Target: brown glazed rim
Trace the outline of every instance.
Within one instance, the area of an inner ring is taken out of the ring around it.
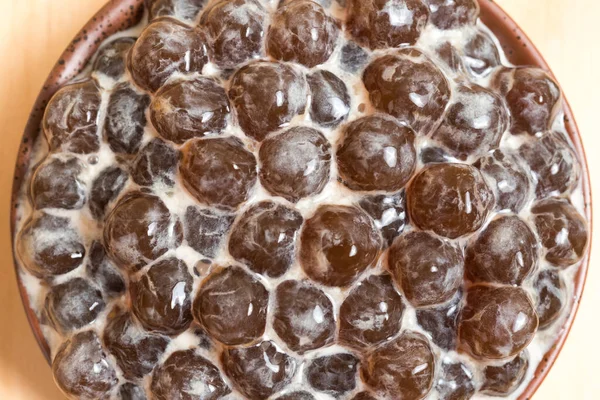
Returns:
[[[26,187],[26,179],[32,152],[33,145],[41,133],[40,125],[45,107],[48,101],[59,88],[81,72],[105,38],[121,30],[127,29],[139,22],[143,9],[143,0],[111,0],[88,22],[66,49],[52,70],[36,100],[26,126],[20,146],[15,169],[11,205],[11,234],[13,249],[13,256],[19,289],[25,310],[34,335],[46,359],[50,362],[50,349],[42,333],[38,319],[31,307],[24,285],[20,278],[17,258],[14,245],[20,195]],[[540,53],[520,27],[496,4],[491,0],[478,0],[481,7],[481,19],[497,37],[509,61],[516,65],[528,65],[540,67],[552,74],[548,65]],[[588,250],[574,278],[574,300],[557,340],[544,356],[531,380],[518,400],[529,400],[545,378],[560,353],[575,318],[583,291],[588,269],[590,252]],[[590,236],[592,231],[592,210],[590,178],[585,154],[578,128],[567,100],[564,96],[564,120],[567,131],[582,162],[582,182],[586,217],[590,224],[589,228]]]

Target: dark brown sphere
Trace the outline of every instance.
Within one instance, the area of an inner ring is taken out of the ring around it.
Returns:
[[[462,285],[464,266],[462,251],[449,241],[427,232],[412,231],[399,236],[391,246],[388,256],[388,267],[397,284],[402,290],[408,301],[416,307],[423,307],[443,303],[451,300]]]
[[[135,83],[143,89],[155,93],[175,73],[201,73],[204,66],[208,61],[208,55],[209,51],[205,34],[199,28],[193,28],[173,18],[162,18],[149,24],[144,30],[129,53],[128,68]]]
[[[320,392],[324,392],[337,398],[355,389],[356,385],[359,360],[354,355],[347,353],[339,353],[331,355],[319,357],[310,361],[308,364],[306,372],[306,378],[310,386]]]
[[[331,145],[321,132],[311,128],[298,126],[268,137],[262,144],[259,151],[260,169],[260,179],[262,184],[271,194],[283,197],[289,201],[294,202],[306,197],[320,193],[329,181],[331,158]]]
[[[511,285],[521,285],[536,267],[538,258],[538,244],[534,234],[526,222],[514,216],[503,216],[492,221],[467,248],[465,262],[466,275],[471,281],[497,283]]]
[[[105,121],[105,137],[112,151],[116,153],[130,154],[136,154],[140,147],[143,137],[146,124],[146,110],[150,103],[150,96],[138,92],[126,82],[116,87],[110,96]]]
[[[167,335],[176,335],[186,330],[192,322],[192,291],[193,279],[188,270],[188,266],[181,260],[173,257],[161,260],[150,266],[148,270],[143,273],[139,279],[130,283],[131,308],[134,314],[146,330]]]
[[[503,134],[507,129],[510,118],[507,110],[501,97],[489,90],[478,85],[471,84],[458,86],[455,90],[453,102],[449,107],[441,124],[435,131],[432,137],[450,151],[452,155],[462,159],[475,155],[482,155],[498,147]]]
[[[125,72],[127,55],[129,51],[133,46],[136,40],[136,37],[123,37],[110,41],[107,45],[102,46],[98,52],[96,59],[93,65],[93,71],[98,74],[102,74],[114,79],[118,80],[123,76]]]
[[[421,0],[348,0],[348,14],[345,27],[357,42],[372,49],[381,49],[393,47],[399,47],[416,44],[429,18],[429,10]]]
[[[501,69],[494,78],[494,83],[497,88],[505,97],[507,105],[511,114],[511,133],[516,134],[526,133],[533,135],[546,131],[551,128],[555,116],[559,108],[561,93],[559,87],[550,76],[540,69],[528,67],[511,69]]]
[[[48,103],[46,107],[43,119],[43,129],[51,150],[87,154],[95,152],[99,150],[100,143],[98,135],[98,114],[102,97],[100,91],[94,80],[87,80],[82,82],[67,85],[58,90]]]
[[[183,155],[180,165],[180,172],[185,186],[194,197],[202,203],[226,210],[236,209],[240,205],[247,200],[256,182],[257,173],[256,160],[253,154],[249,152],[241,141],[233,136],[223,138],[215,138],[195,139],[188,142],[182,150]]]
[[[233,346],[251,343],[261,337],[265,330],[269,292],[257,278],[244,271],[240,266],[230,266],[214,273],[203,281],[194,301],[194,315],[196,319],[205,329],[211,337],[227,345]]]
[[[497,149],[476,161],[474,166],[481,170],[495,194],[497,210],[510,210],[515,213],[519,213],[531,198],[533,190],[533,186],[528,173],[521,158],[518,154],[513,154]]]
[[[232,69],[249,60],[260,57],[264,54],[263,43],[265,24],[268,14],[262,4],[256,0],[220,0],[211,4],[202,14],[200,24],[205,28],[210,40],[213,51],[213,60],[221,69]]]
[[[515,355],[524,349],[532,340],[538,327],[538,318],[531,300],[526,292],[518,287],[504,286],[496,287],[481,285],[476,285],[469,288],[466,294],[466,301],[460,317],[459,328],[459,340],[462,348],[477,358],[484,359],[504,359]]]
[[[104,230],[104,241],[110,254],[121,268],[132,271],[139,270],[152,261],[157,259],[169,250],[178,247],[182,240],[183,232],[181,225],[177,218],[171,214],[165,204],[156,196],[140,192],[132,192],[121,198],[107,218]]]
[[[439,370],[435,388],[439,396],[438,400],[468,400],[473,397],[477,390],[474,380],[474,373],[464,364],[459,362],[455,363],[446,362],[442,362],[441,367]]]
[[[361,367],[361,372],[364,382],[376,392],[387,398],[394,399],[404,399],[419,400],[424,398],[430,391],[433,384],[435,372],[435,357],[427,338],[418,332],[404,331],[400,336],[378,348],[367,356]]]
[[[221,133],[226,126],[229,119],[230,108],[225,90],[220,83],[213,79],[199,76],[193,79],[179,81],[165,85],[154,96],[150,109],[151,122],[162,137],[175,143],[181,144],[190,139],[207,135]]]
[[[149,333],[145,331],[136,322],[130,313],[119,308],[115,307],[108,316],[103,335],[103,341],[108,351],[115,357],[117,364],[127,379],[134,380],[142,379],[145,375],[151,372],[168,345],[169,341],[166,337]]]
[[[86,185],[82,177],[83,172],[85,172],[86,166],[77,157],[57,155],[58,156],[49,156],[35,171],[31,180],[31,195],[34,207],[37,209],[52,208],[67,209],[81,209],[85,204],[87,197],[87,190]]]
[[[273,15],[266,40],[267,53],[274,58],[283,61],[297,62],[310,68],[327,61],[333,52],[339,35],[338,23],[328,15],[321,5],[309,0],[298,0],[283,3]]]
[[[189,246],[204,256],[211,259],[215,257],[223,244],[235,219],[235,215],[227,214],[208,208],[204,208],[193,206],[189,206],[186,210],[184,221],[185,238]]]
[[[160,17],[172,17],[191,23],[193,23],[200,12],[208,1],[209,0],[145,0],[146,6],[149,12],[149,22]]]
[[[481,32],[476,32],[467,41],[463,49],[464,52],[463,63],[470,74],[476,77],[487,76],[493,71],[493,69],[501,64],[499,51],[496,45],[492,39],[487,33]]]
[[[341,79],[331,72],[326,70],[318,70],[309,74],[307,78],[311,93],[311,100],[310,115],[312,120],[321,126],[334,128],[347,118],[350,111],[350,96],[345,83]]]
[[[444,350],[455,350],[457,346],[457,331],[460,312],[462,308],[463,296],[462,291],[458,291],[452,300],[443,304],[431,307],[417,309],[416,312],[417,321],[422,328],[431,336],[431,341]]]
[[[406,195],[404,190],[397,193],[388,195],[378,195],[364,196],[359,203],[360,207],[374,220],[376,227],[380,230],[384,240],[384,245],[388,246],[392,244],[393,240],[402,233],[408,221],[408,215],[406,207]]]
[[[232,391],[224,381],[218,368],[201,355],[200,350],[194,349],[173,352],[161,365],[156,366],[152,375],[150,386],[151,398],[155,400],[171,400],[175,399],[184,400],[214,400],[221,399]]]
[[[466,26],[474,26],[479,16],[480,9],[477,0],[454,0],[449,2],[445,0],[425,0],[424,2],[429,6],[431,23],[439,29],[446,30],[450,30],[460,28]]]
[[[568,200],[555,198],[551,198],[534,204],[531,210],[536,230],[542,245],[546,252],[545,255],[546,260],[557,266],[566,267],[580,261],[584,255],[588,240],[588,233],[586,221],[570,203]]]
[[[49,278],[68,273],[81,265],[85,257],[86,252],[80,232],[68,218],[55,216],[45,213],[40,213],[33,216],[22,229],[17,241],[16,249],[25,269],[38,278]]]
[[[356,285],[348,295],[340,307],[339,324],[339,341],[353,348],[363,349],[378,345],[400,332],[404,306],[401,295],[395,290],[390,275],[373,275]]]
[[[493,193],[488,186],[479,170],[471,166],[462,164],[433,164],[426,167],[414,178],[407,191],[407,202],[412,222],[422,229],[431,230],[440,235],[453,239],[477,231],[485,222],[490,212],[494,208],[495,202]]]
[[[251,206],[237,221],[231,232],[229,240],[229,253],[238,261],[244,264],[253,271],[269,277],[279,277],[286,273],[294,261],[296,250],[296,238],[303,221],[301,214],[296,210],[271,201],[262,201]]]
[[[358,208],[349,206],[327,205],[321,205],[313,216],[306,221],[301,233],[301,242],[299,254],[301,264],[306,274],[313,280],[328,286],[346,286],[350,284],[363,272],[377,260],[382,244],[382,239],[374,223],[368,215]]]
[[[169,144],[158,138],[154,138],[140,150],[133,164],[131,173],[134,182],[141,186],[172,187],[175,183],[175,179],[180,155],[179,151],[174,148]]]
[[[103,220],[111,202],[117,198],[127,183],[129,178],[129,174],[118,166],[110,166],[100,172],[100,174],[93,181],[88,203],[91,214],[97,220]]]
[[[117,386],[118,382],[115,369],[102,346],[99,337],[92,331],[84,331],[74,335],[60,346],[52,362],[52,369],[55,381],[59,387],[68,397],[84,399],[93,399],[108,398],[112,390]]]
[[[101,288],[103,295],[107,298],[117,297],[123,294],[126,289],[126,285],[123,276],[108,256],[104,247],[101,241],[93,241],[89,250],[89,255],[86,267],[86,272],[91,281],[95,283]]]
[[[44,311],[51,324],[57,331],[63,335],[92,323],[105,308],[105,303],[99,288],[87,280],[82,278],[75,278],[60,284],[52,287],[46,297]]]
[[[576,188],[581,174],[579,161],[576,154],[560,133],[554,132],[549,132],[538,138],[533,138],[525,143],[519,148],[519,152],[529,169],[535,183],[535,190],[537,198],[539,199],[551,196],[558,196],[562,194],[569,194]]]
[[[282,282],[277,288],[273,313],[273,328],[279,337],[287,346],[291,350],[300,354],[329,345],[333,342],[336,328],[333,305],[330,299],[319,289],[308,281],[299,281],[290,280]]]
[[[534,282],[534,288],[537,298],[537,305],[536,309],[539,319],[539,329],[545,329],[552,325],[559,317],[567,302],[567,290],[564,280],[557,270],[548,269],[540,272],[537,276]]]
[[[369,59],[369,55],[366,50],[365,50],[353,41],[349,41],[343,45],[340,51],[340,66],[342,70],[352,73],[355,73],[364,68],[367,63]]]
[[[500,366],[489,366],[485,368],[483,372],[484,376],[484,380],[480,391],[485,394],[497,396],[506,396],[514,392],[524,380],[528,370],[529,362],[527,354],[523,352],[510,361]]]
[[[226,348],[221,355],[224,372],[232,381],[235,387],[247,398],[253,400],[259,400],[266,399],[285,388],[291,382],[296,370],[296,361],[286,354],[278,350],[275,344],[269,341],[264,341],[250,347]]]
[[[258,141],[262,141],[268,134],[288,124],[296,115],[303,114],[306,107],[308,92],[307,83],[302,73],[290,65],[278,62],[257,61],[246,65],[238,70],[232,77],[229,92],[229,97],[236,110],[238,123],[246,135]]]
[[[311,394],[305,391],[298,391],[294,392],[288,393],[276,398],[276,400],[315,400],[315,397]]]
[[[379,57],[370,63],[363,73],[363,81],[368,92],[372,104],[378,110],[389,114],[411,127],[417,134],[426,135],[438,124],[449,101],[451,92],[449,84],[444,75],[427,56],[416,49],[412,48],[397,51],[393,53]]]
[[[128,382],[120,386],[118,393],[118,399],[123,400],[147,400],[146,394],[144,389],[138,385]]]
[[[359,392],[361,393],[357,393],[351,400],[377,400],[373,395],[367,392]]]
[[[373,115],[355,120],[346,126],[337,145],[336,156],[340,178],[345,185],[354,190],[395,192],[403,188],[413,174],[416,164],[416,153],[414,145],[414,132],[409,128],[400,124],[391,117]]]

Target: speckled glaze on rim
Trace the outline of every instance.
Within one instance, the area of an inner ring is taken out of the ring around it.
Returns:
[[[14,244],[19,204],[19,196],[25,186],[33,145],[41,133],[41,121],[47,102],[58,89],[82,71],[104,39],[117,32],[128,28],[138,23],[142,15],[144,0],[111,0],[87,23],[66,49],[52,70],[34,104],[23,135],[15,169],[12,192],[10,220],[14,262],[19,289],[27,316],[33,332],[46,359],[50,362],[50,349],[42,334],[39,322],[30,305],[26,291],[20,279]],[[481,7],[481,19],[497,37],[509,61],[516,65],[529,65],[539,67],[553,75],[545,60],[527,36],[513,20],[496,4],[491,0],[478,0]],[[518,400],[529,400],[542,383],[559,354],[565,342],[576,315],[587,275],[590,254],[588,250],[574,278],[574,300],[559,336],[538,366],[534,376]],[[590,244],[592,232],[592,208],[590,179],[586,158],[578,128],[567,100],[563,95],[564,102],[565,126],[582,164],[582,179],[585,213],[589,226]]]

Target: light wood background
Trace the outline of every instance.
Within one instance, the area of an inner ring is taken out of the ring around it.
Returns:
[[[8,210],[13,168],[21,134],[31,107],[46,76],[65,46],[85,22],[104,4],[104,0],[0,0],[0,227],[0,302],[0,399],[13,400],[56,400],[64,398],[53,383],[50,369],[46,364],[29,329],[17,291],[11,257]],[[573,108],[582,133],[588,155],[596,199],[595,210],[600,214],[600,153],[600,119],[600,21],[600,3],[594,0],[498,0],[532,38],[546,58],[560,81]],[[600,320],[598,312],[600,305],[600,232],[596,231],[593,257],[586,290],[576,322],[562,354],[536,396],[540,400],[590,400],[600,398],[600,381],[598,363],[600,356]]]

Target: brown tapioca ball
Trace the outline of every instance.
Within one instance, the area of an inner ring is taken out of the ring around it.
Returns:
[[[201,73],[204,66],[208,61],[208,50],[205,34],[200,29],[191,27],[172,18],[162,18],[149,24],[142,33],[129,53],[128,62],[128,67],[135,83],[146,91],[155,92],[175,73]]]
[[[199,253],[210,258],[214,258],[226,237],[235,219],[235,215],[225,214],[208,208],[204,208],[193,206],[189,206],[186,210],[184,221],[185,238],[190,246]]]
[[[45,213],[41,213],[34,216],[22,229],[17,244],[17,252],[26,270],[38,278],[49,278],[69,272],[81,265],[84,259],[86,251],[79,231],[68,218],[55,216]]]
[[[435,370],[435,358],[430,345],[425,336],[419,333],[405,330],[400,336],[376,349],[370,354],[362,364],[361,373],[364,382],[376,392],[387,398],[402,400],[421,400],[430,392],[433,382]]]
[[[186,265],[182,260],[172,257],[161,260],[150,266],[148,270],[144,272],[140,278],[130,284],[131,309],[146,330],[169,335],[176,335],[186,330],[191,323],[193,318],[191,310],[192,304],[192,290],[193,278],[189,273]]]
[[[33,176],[31,182],[31,196],[36,209],[50,208],[71,209],[81,209],[86,202],[87,194],[86,186],[81,176],[85,169],[85,166],[78,158],[70,156],[60,156],[50,156],[38,167]]]
[[[139,93],[127,83],[122,83],[111,93],[108,105],[105,122],[105,137],[111,149],[114,153],[133,154],[138,152],[143,136],[145,127],[147,122],[145,112],[150,103],[150,98],[147,94]]]
[[[529,178],[528,172],[525,170],[523,162],[519,155],[508,153],[501,150],[497,149],[476,161],[473,165],[481,170],[484,175],[488,180],[490,186],[494,192],[496,200],[496,210],[510,210],[516,213],[520,212],[531,197],[532,191],[532,184]]]
[[[356,357],[348,353],[340,353],[327,356],[320,357],[310,361],[307,367],[306,375],[309,385],[318,391],[327,393],[337,398],[355,389],[357,377],[357,372],[359,361]]]
[[[393,336],[400,331],[404,306],[400,295],[393,286],[390,275],[374,275],[359,283],[350,293],[341,306],[339,320],[339,341],[351,347],[362,349],[378,345]]]
[[[346,286],[350,284],[363,272],[376,261],[382,245],[382,239],[374,223],[368,215],[357,207],[333,205],[321,205],[312,217],[306,221],[301,233],[301,242],[299,254],[300,262],[306,274],[313,280],[328,286]]]
[[[224,372],[232,381],[235,387],[249,399],[264,400],[285,388],[291,381],[296,370],[296,361],[285,353],[280,351],[273,342],[264,341],[250,347],[240,348],[226,348],[221,355]]]
[[[522,145],[519,149],[519,153],[524,159],[526,164],[529,168],[536,188],[536,195],[539,199],[555,195],[568,194],[575,189],[578,183],[581,172],[579,162],[576,154],[560,133],[554,132],[549,132],[538,138],[534,138]]]
[[[439,147],[430,146],[420,148],[420,159],[423,164],[445,163],[452,162],[453,158],[448,154],[447,150],[443,149]]]
[[[234,346],[250,343],[261,337],[265,330],[269,293],[262,283],[255,277],[244,271],[241,267],[230,266],[210,275],[202,284],[194,302],[194,315],[197,320],[213,338],[227,345]]]
[[[69,397],[85,400],[108,398],[111,392],[118,384],[115,370],[110,360],[102,347],[100,340],[93,331],[85,331],[76,334],[60,346],[52,363],[52,368],[55,381],[61,390]]]
[[[262,144],[259,151],[260,171],[260,179],[263,186],[271,193],[282,197],[294,203],[302,198],[320,193],[329,180],[331,159],[331,145],[321,132],[311,128],[299,126],[268,137]]]
[[[517,216],[503,216],[491,222],[466,249],[465,268],[467,277],[473,282],[485,282],[512,285],[521,285],[536,267],[538,258],[538,243],[534,234],[528,225]]]
[[[256,140],[261,141],[271,132],[289,124],[295,116],[304,113],[306,106],[308,93],[306,80],[303,74],[290,65],[278,62],[257,61],[244,66],[233,75],[230,86],[229,97],[237,112],[238,123],[246,135]]]
[[[350,96],[347,88],[344,82],[334,74],[329,71],[323,70],[319,70],[308,74],[307,79],[311,92],[312,99],[311,102],[310,114],[312,120],[322,126],[329,127],[337,127],[342,121],[346,119],[350,110]]]
[[[376,226],[380,230],[384,240],[384,245],[389,246],[398,235],[402,233],[408,221],[408,215],[406,209],[406,195],[404,190],[397,193],[388,195],[375,195],[363,197],[359,204],[362,209],[367,212],[374,221]]]
[[[444,350],[452,350],[456,349],[457,337],[457,331],[459,315],[462,308],[463,293],[459,290],[452,300],[444,304],[426,308],[421,308],[416,310],[416,315],[418,323],[424,330],[430,334],[432,342]]]
[[[86,267],[86,271],[91,280],[99,285],[102,290],[103,294],[109,298],[118,296],[124,293],[126,289],[125,283],[121,274],[116,267],[108,257],[101,241],[93,241],[90,247],[89,256]]]
[[[534,204],[531,210],[538,235],[542,245],[546,252],[545,256],[546,260],[553,264],[561,267],[565,267],[574,264],[582,259],[585,251],[588,239],[588,234],[586,221],[578,212],[567,200],[555,198],[550,198]]]
[[[146,6],[149,12],[149,20],[151,21],[157,18],[169,16],[184,20],[190,23],[194,21],[207,2],[207,0],[145,0]]]
[[[453,239],[477,231],[484,223],[495,204],[494,196],[478,169],[468,165],[467,164],[433,164],[426,167],[414,178],[407,191],[407,202],[410,213],[411,219],[419,228],[426,230],[431,230],[438,234]]]
[[[181,144],[190,139],[207,135],[221,133],[226,126],[229,118],[229,103],[224,88],[214,79],[200,76],[190,80],[179,81],[165,85],[154,96],[150,109],[150,115],[152,123],[162,137],[173,142]]]
[[[361,47],[353,41],[349,41],[344,45],[343,45],[340,51],[340,66],[343,70],[348,72],[355,73],[362,69],[367,63],[369,58],[369,54]]]
[[[58,91],[49,102],[46,108],[43,120],[43,129],[51,150],[86,154],[98,151],[99,147],[99,138],[97,133],[98,125],[98,113],[101,101],[101,93],[94,80],[86,80],[86,81],[65,86]]]
[[[531,300],[526,292],[518,287],[503,286],[497,287],[481,285],[476,285],[469,288],[466,294],[466,301],[460,316],[458,335],[461,347],[477,358],[484,359],[504,359],[515,355],[525,348],[532,340],[538,327],[538,318]]]
[[[371,394],[367,392],[360,392],[353,397],[352,400],[376,400],[376,398]]]
[[[438,124],[449,101],[451,91],[448,83],[443,74],[427,56],[415,48],[410,48],[397,51],[391,54],[385,55],[372,61],[363,73],[363,81],[368,92],[371,102],[378,110],[390,114],[409,126],[418,134],[427,134]]]
[[[266,40],[266,46],[268,54],[277,60],[296,62],[304,65],[310,68],[327,61],[333,52],[339,35],[339,27],[337,22],[327,14],[321,5],[309,0],[298,0],[284,3],[277,10],[273,16]]]
[[[93,322],[97,317],[105,308],[105,303],[100,290],[85,279],[81,278],[75,278],[63,283],[55,286],[51,288],[46,297],[44,310],[51,323],[59,333],[65,334],[72,331],[83,327]]]
[[[110,42],[102,47],[99,51],[93,66],[93,71],[97,73],[102,74],[114,79],[120,79],[125,73],[127,55],[137,39],[134,37],[121,37]]]
[[[307,392],[303,391],[298,391],[290,393],[289,393],[282,396],[276,398],[276,400],[313,400],[315,399],[313,395]]]
[[[256,182],[257,173],[256,168],[256,160],[253,154],[247,150],[239,138],[231,137],[215,138],[195,139],[188,142],[182,150],[183,156],[179,168],[185,186],[197,200],[208,205],[227,210],[234,209],[247,200]]]
[[[130,382],[128,382],[120,386],[118,393],[118,399],[123,400],[147,400],[146,394],[143,388],[137,385]]]
[[[429,18],[429,12],[426,6],[419,0],[349,0],[346,28],[358,43],[374,49],[379,49],[412,45],[417,42]]]
[[[505,97],[507,105],[511,114],[511,133],[516,134],[527,133],[531,135],[546,131],[551,128],[555,116],[559,109],[561,93],[559,87],[551,77],[541,69],[526,67],[512,69],[504,68],[495,75],[492,83]]]
[[[201,16],[200,23],[206,30],[211,41],[211,46],[213,50],[213,62],[223,69],[232,69],[249,60],[260,57],[264,53],[263,44],[264,27],[268,13],[258,0],[219,0],[206,9]]]
[[[459,52],[450,42],[442,42],[435,47],[435,52],[437,56],[445,65],[452,73],[456,73],[464,71],[464,65]]]
[[[209,361],[200,355],[200,351],[195,349],[173,352],[163,364],[155,367],[151,380],[150,387],[152,398],[158,400],[171,400],[175,399],[186,400],[214,400],[221,399],[232,391],[223,380],[218,368]]]
[[[512,393],[518,388],[525,378],[529,363],[528,358],[526,353],[522,353],[511,361],[501,366],[489,366],[485,368],[483,372],[484,376],[484,381],[481,388],[482,393],[493,395],[506,396]]]
[[[449,107],[441,124],[434,132],[432,137],[447,148],[454,156],[464,159],[472,155],[480,155],[498,147],[503,134],[508,126],[510,117],[501,97],[486,88],[473,84],[464,84],[456,88],[453,103]]]
[[[244,264],[255,272],[271,277],[279,277],[286,273],[294,261],[296,236],[303,222],[301,214],[296,210],[271,201],[263,201],[250,207],[238,220],[232,230],[229,240],[229,253],[238,261]]]
[[[146,374],[150,373],[167,347],[169,341],[166,337],[145,332],[135,321],[130,313],[119,308],[115,307],[108,316],[103,335],[103,342],[109,352],[115,357],[117,364],[127,379],[136,380],[142,379]]]
[[[467,366],[462,363],[452,363],[442,362],[441,368],[438,373],[435,388],[439,395],[439,400],[468,400],[475,394],[476,388],[473,379],[473,372],[469,370]]]
[[[89,208],[93,217],[98,220],[103,220],[110,202],[117,198],[125,186],[129,178],[129,174],[118,166],[113,166],[105,169],[98,175],[93,182],[89,198]]]
[[[280,284],[277,288],[273,316],[273,328],[281,340],[293,351],[302,354],[308,351],[323,347],[333,343],[336,327],[332,302],[323,292],[308,281],[299,281],[289,280]]]
[[[457,29],[469,25],[475,25],[480,12],[479,3],[475,0],[456,0],[452,1],[440,0],[425,0],[424,2],[429,5],[431,23],[440,29],[445,30]]]
[[[141,192],[133,192],[123,196],[106,219],[104,230],[104,241],[110,254],[121,268],[132,271],[139,270],[152,261],[157,259],[169,250],[178,247],[182,240],[183,232],[181,224],[176,217],[172,215],[164,203],[156,196]]]
[[[416,164],[416,153],[414,145],[414,132],[410,128],[401,125],[391,117],[372,115],[351,122],[344,129],[343,134],[337,146],[336,155],[340,178],[345,185],[354,190],[377,191],[386,191],[391,192],[401,190],[414,172]]]
[[[163,185],[169,187],[175,185],[175,177],[177,173],[177,168],[180,157],[180,153],[170,145],[158,138],[153,139],[140,150],[133,164],[132,171],[132,177],[135,183],[141,186],[146,186]]]
[[[463,61],[466,68],[473,76],[486,76],[490,74],[493,69],[501,64],[500,57],[498,49],[490,36],[482,32],[476,32],[467,42],[463,49],[464,54]]]
[[[565,305],[567,297],[565,282],[556,270],[544,270],[539,273],[534,283],[534,287],[537,297],[537,304],[536,311],[539,317],[540,324],[539,329],[544,329],[548,327],[557,320]]]
[[[447,240],[436,236],[428,232],[412,231],[399,236],[395,240],[390,248],[388,256],[388,268],[397,283],[401,288],[408,301],[417,307],[431,306],[449,301],[459,289],[462,283],[464,267],[464,261],[462,251]]]

